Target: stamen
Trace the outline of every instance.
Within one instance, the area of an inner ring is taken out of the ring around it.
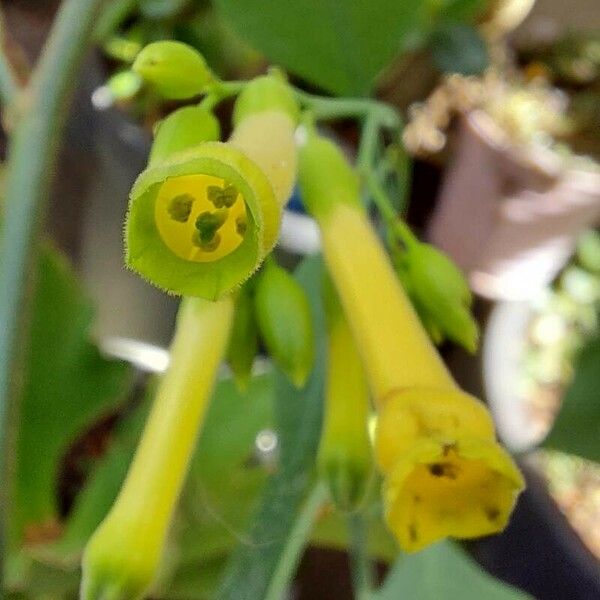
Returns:
[[[236,225],[236,231],[242,238],[245,234],[247,229],[247,221],[246,216],[244,213],[243,215],[239,215],[236,219],[235,223]]]
[[[206,241],[201,240],[197,231],[193,236],[192,239],[193,244],[201,249],[206,252],[212,252],[216,250],[219,246],[221,242],[221,238],[220,234],[216,233],[214,235],[210,240]]]
[[[170,202],[167,210],[170,217],[177,222],[184,223],[188,220],[192,210],[192,206],[195,200],[195,198],[189,194],[181,194],[174,197]]]
[[[229,208],[235,204],[238,194],[237,188],[233,185],[228,185],[223,188],[212,185],[208,187],[207,192],[208,200],[217,208],[222,208],[224,207]]]
[[[221,209],[214,212],[204,211],[197,218],[195,224],[198,234],[199,239],[201,243],[207,243],[213,240],[218,229],[224,224],[227,219],[228,213],[228,209]]]

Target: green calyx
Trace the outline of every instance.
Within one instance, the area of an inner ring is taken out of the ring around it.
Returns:
[[[280,212],[271,187],[265,175],[244,153],[228,144],[219,142],[206,142],[198,146],[174,154],[162,161],[148,167],[139,177],[132,188],[125,232],[127,266],[156,286],[172,294],[200,297],[213,300],[231,292],[244,282],[260,265],[266,253],[265,236],[270,239],[279,228]],[[197,197],[197,190],[185,187],[188,180],[200,182],[207,190],[216,181],[224,182],[221,186],[226,197],[232,186],[238,193],[238,215],[230,214],[234,209],[212,207],[208,215],[191,216],[194,204],[200,201]],[[157,208],[164,185],[179,190],[167,204],[162,219],[175,222],[175,232],[180,224],[185,237],[183,241],[175,239],[176,244],[181,242],[193,255],[195,247],[202,259],[192,258],[174,250],[173,240],[165,237],[157,218]],[[222,252],[234,230],[239,237],[226,254]],[[191,204],[186,194],[195,199]]]
[[[238,97],[234,106],[233,123],[237,125],[248,116],[261,112],[276,110],[283,112],[289,116],[294,123],[298,122],[299,114],[299,108],[292,89],[282,77],[275,74],[270,74],[255,78],[246,85]]]
[[[308,211],[318,219],[325,217],[339,204],[347,204],[357,208],[361,207],[358,177],[347,160],[342,151],[335,143],[311,130],[307,130],[306,142],[300,146],[298,179],[303,202]]]
[[[154,165],[166,159],[174,153],[196,146],[208,140],[218,140],[220,136],[220,124],[212,112],[198,106],[187,106],[174,111],[155,126],[154,139],[149,160],[149,165]]]
[[[136,73],[160,95],[166,99],[178,100],[191,98],[205,92],[216,80],[206,63],[202,55],[192,47],[178,41],[158,41],[150,44],[143,48],[137,56],[132,66],[132,70]]]

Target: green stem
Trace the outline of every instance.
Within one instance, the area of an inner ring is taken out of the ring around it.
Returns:
[[[226,99],[239,94],[248,82],[244,81],[218,81],[205,97],[200,103],[200,107],[210,110],[214,109],[219,103]]]
[[[303,550],[306,545],[312,530],[314,522],[328,495],[326,483],[320,481],[314,487],[305,502],[303,507],[296,520],[292,529],[287,543],[282,553],[278,564],[274,572],[264,600],[278,600],[284,597],[286,588],[295,572]]]
[[[375,575],[372,562],[368,550],[368,530],[365,516],[361,512],[348,516],[348,526],[350,543],[349,547],[355,600],[369,600],[372,596],[375,585]]]
[[[339,98],[330,98],[314,95],[294,88],[296,98],[303,108],[310,111],[316,120],[326,120],[372,116],[376,120],[379,127],[393,130],[400,128],[401,120],[394,108],[387,104],[371,99]]]
[[[77,80],[74,75],[84,53],[91,29],[103,0],[64,0],[43,53],[26,92],[28,102],[24,113],[18,122],[10,143],[4,224],[0,236],[0,332],[0,436],[0,473],[3,478],[9,473],[8,457],[14,457],[12,446],[14,434],[9,431],[8,422],[13,422],[18,412],[19,399],[23,385],[24,359],[34,282],[33,276],[37,259],[37,244],[44,220],[51,181],[70,96]],[[6,511],[10,486],[3,484],[2,525],[5,532],[7,527]],[[6,543],[5,537],[1,535],[2,543]]]
[[[0,99],[5,108],[13,103],[19,92],[19,85],[4,49],[4,19],[0,17]]]

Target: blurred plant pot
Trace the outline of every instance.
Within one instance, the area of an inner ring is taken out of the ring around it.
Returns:
[[[462,118],[453,160],[446,173],[439,199],[428,229],[428,238],[453,258],[467,274],[473,289],[480,294],[491,299],[522,300],[549,283],[566,262],[573,251],[576,235],[600,218],[600,173],[564,167],[556,154],[549,150],[526,150],[511,144],[487,114],[481,111],[475,111]]]
[[[472,548],[479,562],[496,575],[530,592],[539,600],[553,600],[558,597],[573,600],[587,600],[600,597],[600,563],[584,544],[549,494],[546,483],[534,467],[533,462],[526,452],[540,442],[540,431],[534,426],[528,413],[525,399],[518,393],[521,373],[521,355],[525,348],[526,331],[533,314],[530,304],[525,302],[502,302],[494,306],[488,319],[483,342],[482,367],[485,396],[494,416],[499,437],[510,450],[521,454],[519,460],[527,478],[527,488],[521,497],[509,526],[503,534],[473,542]]]

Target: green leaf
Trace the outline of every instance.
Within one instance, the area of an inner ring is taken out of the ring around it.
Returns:
[[[262,496],[261,504],[254,518],[248,538],[233,554],[227,568],[217,596],[221,600],[263,600],[275,576],[281,577],[281,558],[294,527],[296,518],[307,489],[313,469],[320,436],[322,416],[322,393],[324,376],[325,354],[324,339],[322,335],[317,342],[317,358],[314,369],[305,387],[299,390],[292,385],[282,373],[277,372],[275,381],[276,401],[275,410],[276,428],[279,438],[279,461],[278,470],[268,481]],[[321,276],[321,264],[319,259],[313,258],[304,262],[298,272],[298,278],[312,302],[313,318],[318,332],[324,332],[324,320],[319,291]]]
[[[458,23],[448,23],[438,27],[433,33],[430,42],[432,58],[437,68],[444,72],[453,73],[459,73],[465,75],[475,75],[480,73],[487,67],[489,58],[486,43],[476,29],[469,25]]]
[[[237,31],[272,61],[328,91],[338,94],[365,95],[371,90],[378,74],[407,44],[409,36],[415,35],[421,23],[425,3],[421,0],[310,0],[281,0],[269,2],[262,0],[216,0],[216,5]]]
[[[26,362],[28,369],[21,409],[18,441],[16,491],[17,521],[21,527],[47,523],[58,519],[56,486],[60,461],[71,443],[100,417],[115,408],[128,389],[130,370],[125,364],[105,359],[87,336],[93,316],[92,304],[84,295],[65,259],[54,250],[46,247],[41,255],[38,270],[38,280],[33,309],[30,343]]]
[[[440,17],[445,20],[464,21],[471,21],[483,14],[485,9],[489,3],[489,0],[442,0],[438,9]]]
[[[582,350],[576,363],[574,378],[564,396],[562,406],[551,431],[543,444],[545,447],[576,455],[594,461],[600,462],[600,373],[598,369],[600,362],[600,336],[589,342]]]
[[[404,555],[398,559],[381,590],[374,595],[374,600],[396,600],[400,598],[409,598],[413,600],[495,600],[526,600],[529,596],[497,580],[486,573],[454,543],[445,541],[434,545],[416,554]]]

